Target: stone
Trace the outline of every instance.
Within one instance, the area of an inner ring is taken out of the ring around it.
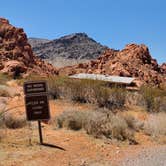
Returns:
[[[33,72],[38,74],[45,75],[53,74],[54,75],[58,74],[56,68],[49,64],[41,60],[37,57],[35,56],[29,43],[27,37],[22,28],[17,28],[11,25],[8,20],[4,19],[5,18],[0,18],[0,72],[4,72],[9,74],[10,75],[16,74],[16,73],[28,75],[27,73],[29,73],[29,74]]]
[[[67,67],[62,68],[64,69],[59,69],[59,71],[63,70],[63,74],[64,74],[68,75],[69,71],[80,73],[77,71],[81,71],[83,73],[91,73],[104,74],[121,76],[128,77],[135,77],[137,81],[136,82],[137,86],[141,86],[144,84],[148,84],[158,86],[164,82],[165,82],[166,74],[166,63],[160,66],[158,65],[156,60],[151,57],[148,47],[143,44],[140,45],[136,44],[127,44],[125,48],[121,50],[117,50],[109,49],[104,52],[100,57],[95,60],[93,60],[83,65],[78,65]],[[86,69],[82,66],[87,66]]]

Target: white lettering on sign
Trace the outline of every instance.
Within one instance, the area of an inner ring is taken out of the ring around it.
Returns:
[[[40,106],[35,106],[37,107],[32,107],[32,110],[42,109],[44,107]]]
[[[33,84],[33,87],[43,87],[43,84]]]
[[[40,101],[39,104],[44,104],[46,102],[44,101]]]
[[[34,114],[41,114],[43,112],[39,111],[34,111]]]
[[[31,82],[25,82],[24,85],[25,101],[26,106],[27,120],[31,121],[32,120],[46,120],[50,119],[49,105],[48,96],[48,90],[47,83],[44,81],[33,81]]]
[[[27,92],[38,91],[43,91],[44,90],[43,86],[42,88],[39,88],[27,89]]]

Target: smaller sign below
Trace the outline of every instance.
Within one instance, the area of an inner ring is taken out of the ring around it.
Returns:
[[[31,95],[39,93],[47,93],[48,90],[47,85],[45,81],[38,81],[36,82],[28,82],[24,83],[24,91],[25,95]]]
[[[25,96],[26,109],[27,119],[27,120],[31,121],[36,120],[46,120],[50,119],[50,113],[49,108],[48,97],[47,95],[43,95],[37,94],[39,95],[31,96]]]

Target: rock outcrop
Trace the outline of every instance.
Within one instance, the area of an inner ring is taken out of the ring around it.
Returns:
[[[165,66],[164,64],[161,68],[158,64],[156,60],[152,58],[147,47],[145,45],[129,44],[122,50],[121,51],[117,50],[109,49],[104,52],[105,53],[95,60],[93,60],[88,63],[83,63],[78,65],[65,67],[59,70],[59,74],[64,75],[70,75],[78,73],[91,73],[102,74],[115,75],[120,76],[135,77],[139,84],[140,85],[144,83],[150,84],[153,85],[159,85],[164,82],[166,78],[166,74],[164,74],[166,71]]]
[[[49,64],[41,60],[34,55],[32,51],[31,46],[28,42],[27,37],[22,28],[17,28],[11,25],[8,20],[4,19],[5,18],[0,18],[0,72],[4,72],[9,74],[12,75],[17,75],[15,76],[25,73],[31,73],[31,72],[39,74],[57,74],[57,70]]]
[[[40,39],[36,39],[30,38],[29,40],[35,54],[41,58],[44,59],[49,59],[52,61],[58,57],[68,59],[94,59],[100,56],[107,48],[108,47],[103,46],[99,43],[98,43],[87,35],[88,34],[82,33],[76,33],[62,37],[58,39],[52,40],[51,41]]]
[[[164,63],[160,66],[162,73],[166,75],[166,63]]]
[[[52,40],[38,38],[28,38],[28,43],[31,45],[32,49],[38,47],[39,45],[47,43],[51,41]]]

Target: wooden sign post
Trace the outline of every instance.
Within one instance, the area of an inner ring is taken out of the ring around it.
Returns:
[[[27,120],[30,121],[38,121],[38,125],[40,141],[40,144],[43,144],[42,130],[41,125],[41,121],[44,120],[49,120],[50,118],[50,114],[48,96],[48,90],[47,83],[44,81],[33,81],[29,82],[25,82],[24,85],[25,103]]]

